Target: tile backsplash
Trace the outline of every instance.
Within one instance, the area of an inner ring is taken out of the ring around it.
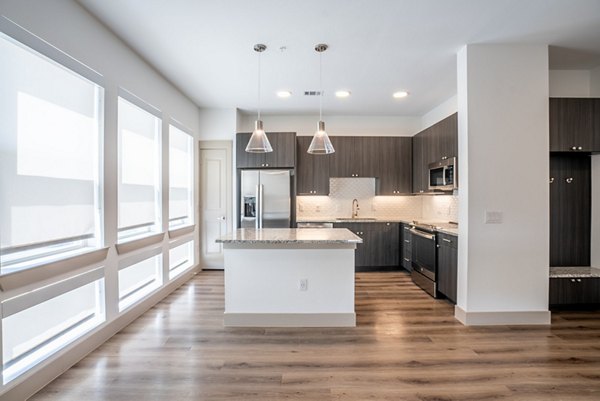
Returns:
[[[297,219],[312,219],[343,217],[351,217],[353,199],[357,199],[359,204],[359,217],[374,217],[378,218],[411,219],[415,218],[431,220],[456,221],[458,217],[458,197],[450,195],[424,196],[375,196],[375,178],[330,178],[330,196],[297,196]]]

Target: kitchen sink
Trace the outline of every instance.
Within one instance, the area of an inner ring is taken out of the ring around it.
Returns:
[[[336,218],[336,221],[374,221],[378,220],[376,218],[364,217],[358,217],[352,218],[354,217],[351,217],[347,218]]]

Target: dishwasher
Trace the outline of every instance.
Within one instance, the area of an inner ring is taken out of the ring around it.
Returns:
[[[298,222],[297,224],[297,228],[333,228],[333,223],[331,222]]]

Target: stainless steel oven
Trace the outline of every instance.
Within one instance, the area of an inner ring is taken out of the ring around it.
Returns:
[[[412,237],[412,270],[411,275],[413,282],[432,296],[436,298],[437,291],[436,284],[437,262],[437,248],[436,235],[435,231],[429,229],[424,227],[414,226],[410,230]]]
[[[452,191],[457,188],[456,161],[455,157],[442,160],[441,161],[429,164],[429,182],[428,189],[431,191]]]

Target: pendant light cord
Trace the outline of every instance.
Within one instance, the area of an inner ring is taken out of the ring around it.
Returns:
[[[257,93],[258,93],[257,97],[258,109],[258,120],[262,119],[261,118],[261,89],[261,52],[258,52],[258,88]]]
[[[320,89],[320,108],[319,121],[322,121],[322,104],[323,94],[322,75],[322,52],[319,52],[319,66],[320,73],[319,71]]]

